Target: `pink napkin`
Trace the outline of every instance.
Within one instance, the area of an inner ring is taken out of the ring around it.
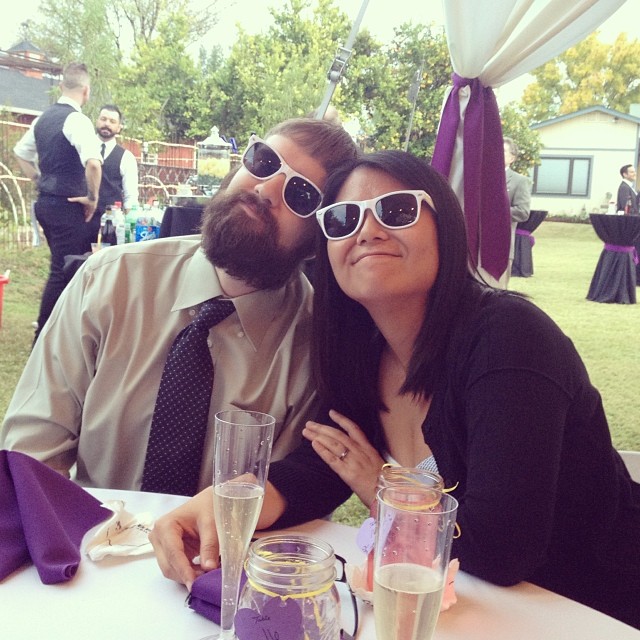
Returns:
[[[47,466],[28,456],[17,452],[2,450],[0,454],[0,557],[0,582],[27,562],[34,562],[43,584],[53,584],[70,580],[75,574],[80,561],[80,545],[85,532],[111,515],[110,511],[100,506],[100,502],[80,487]]]

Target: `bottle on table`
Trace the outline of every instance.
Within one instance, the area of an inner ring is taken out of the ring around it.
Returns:
[[[625,205],[624,211],[624,215],[630,215],[633,207],[632,200],[631,196],[629,196]]]
[[[111,211],[111,207],[109,204],[106,208],[105,213],[104,227],[102,231],[102,245],[106,245],[115,246],[117,243],[116,228],[113,215]]]

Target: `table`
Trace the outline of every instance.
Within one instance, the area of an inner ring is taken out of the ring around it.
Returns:
[[[0,584],[0,637],[15,640],[57,639],[74,640],[112,640],[117,637],[145,640],[198,640],[214,632],[215,625],[183,605],[187,589],[162,577],[153,555],[125,558],[108,558],[96,564],[84,557],[74,579],[68,583],[57,585],[42,585],[33,566],[22,568]],[[569,640],[640,640],[640,632],[600,613],[528,583],[506,588],[497,587],[460,572],[455,582],[459,602],[440,616],[434,640],[539,640],[543,638]],[[359,563],[365,558],[355,543],[356,529],[318,519],[294,529],[324,539],[349,561]],[[157,516],[181,504],[184,497],[112,490],[92,489],[91,493],[102,500],[122,499],[131,513],[150,511]],[[360,603],[361,625],[358,640],[376,640],[371,606]],[[346,630],[350,630],[349,621],[344,620]],[[349,608],[344,607],[343,619]]]
[[[204,205],[195,203],[190,206],[169,206],[165,209],[162,220],[159,237],[164,237],[186,235],[200,233],[200,224]]]
[[[532,248],[535,243],[535,240],[532,234],[547,216],[548,211],[542,210],[531,210],[530,215],[528,220],[517,224],[514,245],[514,260],[512,266],[511,277],[528,277],[533,276]]]
[[[625,216],[601,214],[590,214],[591,223],[597,235],[605,244],[598,261],[587,295],[587,299],[599,302],[611,303],[636,304],[636,290],[637,278],[636,267],[634,262],[635,244],[640,242],[640,216]]]

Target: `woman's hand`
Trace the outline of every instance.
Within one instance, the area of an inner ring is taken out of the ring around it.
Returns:
[[[213,510],[213,487],[208,487],[181,506],[158,519],[149,535],[150,540],[154,548],[157,560],[164,576],[186,585],[190,591],[194,580],[203,573],[218,566],[219,549]],[[200,565],[194,564],[193,560],[196,556],[200,556]]]
[[[357,424],[336,411],[331,410],[329,414],[332,420],[344,430],[314,422],[308,421],[302,435],[310,440],[315,451],[340,477],[358,496],[365,505],[369,506],[374,502],[378,475],[385,462],[374,447],[373,447]]]

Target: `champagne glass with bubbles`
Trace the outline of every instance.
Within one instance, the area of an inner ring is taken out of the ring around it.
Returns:
[[[215,519],[221,554],[222,587],[220,635],[210,637],[222,640],[232,640],[236,638],[233,623],[237,608],[241,573],[250,542],[256,526],[263,502],[273,439],[275,419],[268,414],[243,410],[232,410],[217,413],[215,417],[215,436],[213,494]]]

